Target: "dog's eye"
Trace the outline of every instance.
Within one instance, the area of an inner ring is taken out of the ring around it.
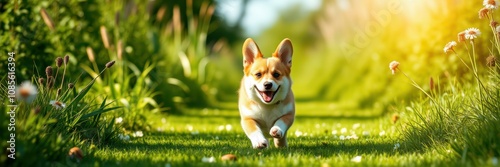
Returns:
[[[274,78],[277,78],[281,75],[279,73],[275,72],[272,74]]]
[[[263,75],[260,73],[261,72],[257,73],[254,75],[258,78],[259,78]]]

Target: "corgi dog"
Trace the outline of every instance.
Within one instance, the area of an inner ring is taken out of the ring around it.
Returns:
[[[244,74],[239,91],[239,102],[238,102],[241,119],[241,124],[245,133],[250,140],[253,148],[258,149],[268,148],[269,144],[268,138],[272,137],[274,140],[274,145],[279,148],[288,146],[286,138],[287,130],[293,125],[295,114],[295,102],[291,87],[292,83],[290,75],[291,70],[293,49],[291,41],[286,38],[279,44],[275,52],[268,58],[264,58],[256,43],[249,37],[244,43],[242,48],[243,60]]]

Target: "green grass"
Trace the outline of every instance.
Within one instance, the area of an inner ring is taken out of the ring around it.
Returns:
[[[149,119],[153,125],[155,129],[139,138],[132,137],[131,140],[87,151],[82,163],[84,165],[115,166],[165,166],[169,164],[173,166],[273,166],[318,166],[326,164],[333,166],[357,165],[366,166],[376,166],[441,165],[445,165],[448,161],[445,156],[431,152],[421,152],[403,151],[404,144],[400,142],[401,148],[394,149],[396,143],[399,143],[399,130],[402,122],[392,123],[390,117],[362,114],[366,111],[348,111],[354,116],[343,116],[344,111],[332,108],[333,104],[313,102],[315,103],[297,103],[297,114],[296,121],[288,133],[289,141],[289,148],[279,149],[273,147],[262,150],[254,150],[240,127],[238,111],[234,109],[213,109],[193,110],[182,116],[173,116],[157,115]],[[234,154],[238,158],[236,162],[221,161],[220,157],[226,154]],[[215,163],[202,162],[203,157],[215,157]],[[359,139],[340,139],[342,134],[346,137],[355,133]],[[351,162],[355,156],[361,156],[361,162]],[[225,125],[231,125],[231,129],[227,130]],[[336,136],[331,132],[336,131]],[[344,127],[346,132],[342,133]]]
[[[355,8],[332,14],[327,6],[295,26],[280,22],[257,41],[266,53],[272,51],[281,34],[294,40],[294,91],[298,101],[296,122],[289,131],[289,147],[284,149],[270,148],[263,150],[252,149],[239,124],[238,111],[234,102],[241,75],[240,43],[227,43],[223,40],[205,46],[213,29],[219,29],[210,22],[215,5],[208,1],[199,1],[200,7],[186,0],[186,10],[178,10],[184,7],[172,5],[166,20],[159,19],[161,5],[151,8],[149,3],[120,2],[112,3],[71,1],[67,3],[31,2],[17,0],[5,5],[6,14],[0,16],[5,32],[0,36],[10,40],[4,48],[4,53],[15,51],[18,82],[29,78],[34,84],[53,57],[64,55],[71,57],[66,78],[59,72],[46,78],[60,79],[54,87],[38,83],[38,98],[31,104],[21,102],[16,122],[19,126],[16,132],[18,149],[16,161],[0,156],[0,166],[61,166],[65,165],[102,166],[458,166],[471,166],[498,165],[500,138],[500,106],[499,67],[491,65],[500,50],[497,27],[489,27],[498,14],[478,22],[477,15],[481,2],[427,2],[411,4],[410,12],[392,13],[389,25],[380,34],[371,36],[367,45],[355,47],[352,54],[342,50],[342,43],[355,44],[358,29],[371,24],[373,17],[352,18],[357,15],[369,15],[385,11],[386,2],[369,3],[361,0],[351,2]],[[453,54],[441,52],[445,43],[456,38],[456,33],[469,27],[479,27],[483,33],[476,40],[460,42]],[[319,19],[332,23],[326,28],[335,32],[304,33],[317,23]],[[68,150],[76,146],[83,149],[86,158],[79,162],[68,157]],[[392,60],[402,61],[397,75],[391,75],[386,64]],[[116,60],[116,65],[98,78],[99,68],[109,60]],[[49,105],[49,101],[54,99],[66,103],[69,107],[59,110]],[[144,132],[144,136],[121,141],[120,135],[131,135],[137,131]],[[226,154],[235,154],[239,160],[225,163],[220,157]],[[0,85],[1,99],[6,103],[7,88],[4,81]],[[86,48],[93,48],[96,58],[86,60]],[[0,116],[0,124],[6,127],[9,121],[6,112]],[[396,124],[391,121],[391,114],[398,114],[401,118]],[[66,88],[68,82],[76,83],[75,88]],[[212,157],[215,162],[211,163],[202,161]],[[116,124],[114,118],[123,119],[122,123]],[[354,157],[361,157],[359,162],[353,162]],[[429,83],[431,75],[437,83]],[[1,105],[0,110],[7,110],[6,105]],[[8,138],[7,133],[1,133],[2,138]],[[4,142],[0,146],[5,149],[8,143]],[[486,55],[490,59],[485,67]],[[312,42],[333,39],[329,42]],[[394,34],[405,37],[403,41]],[[75,32],[74,26],[81,27]]]

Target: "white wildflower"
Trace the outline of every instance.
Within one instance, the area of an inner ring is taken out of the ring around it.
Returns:
[[[357,123],[352,125],[354,126],[352,127],[353,129],[354,130],[360,127],[360,125],[361,124]]]
[[[123,122],[123,118],[121,117],[119,117],[115,119],[115,123],[117,124],[121,124]]]
[[[213,157],[203,157],[202,160],[202,162],[207,163],[214,163],[215,162],[215,158]]]
[[[476,28],[470,28],[466,30],[465,31],[465,38],[468,39],[472,40],[476,38],[481,34],[480,30]]]
[[[137,131],[133,133],[132,136],[135,137],[143,137],[143,132],[141,131]]]
[[[498,0],[484,0],[483,3],[484,7],[490,9],[497,9],[499,5],[499,4]]]
[[[298,130],[296,130],[295,133],[296,137],[298,137],[303,136],[303,132],[302,132]]]
[[[226,128],[225,127],[224,125],[220,125],[219,127],[218,125],[218,130],[221,131],[222,131]]]
[[[445,53],[447,53],[454,50],[452,49],[458,44],[454,41],[450,41],[452,42],[447,43],[444,48],[445,49],[443,49]]]
[[[397,143],[395,144],[393,149],[396,150],[400,148],[400,143]]]
[[[186,127],[188,131],[192,131],[193,130],[193,126],[188,124],[187,126],[186,124]]]
[[[66,107],[66,104],[59,101],[53,100],[52,100],[48,103],[58,110],[63,109]]]
[[[362,158],[361,156],[356,156],[350,160],[353,162],[354,162],[358,163],[361,162]]]
[[[130,136],[129,135],[119,134],[118,133],[118,138],[121,140],[125,141],[129,141],[130,140]]]
[[[226,131],[231,131],[232,129],[232,125],[228,124],[225,126]]]
[[[342,128],[341,131],[342,135],[343,134],[347,132],[347,129],[346,128]]]
[[[21,84],[16,90],[16,96],[18,100],[20,100],[30,103],[35,99],[38,93],[36,86],[34,85],[29,81],[25,81],[21,83]]]

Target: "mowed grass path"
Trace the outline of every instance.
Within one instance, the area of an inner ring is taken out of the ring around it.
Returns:
[[[289,147],[280,149],[273,147],[262,150],[254,150],[241,128],[239,123],[240,119],[236,108],[222,110],[214,109],[193,110],[181,116],[156,115],[151,118],[154,128],[149,132],[145,132],[143,137],[137,138],[132,137],[130,141],[126,141],[102,148],[88,151],[82,165],[105,166],[359,166],[410,166],[415,165],[419,166],[436,165],[445,165],[445,157],[436,153],[424,152],[402,151],[403,142],[398,149],[400,123],[393,124],[388,116],[366,111],[352,111],[346,110],[334,104],[326,103],[309,102],[297,104],[297,115],[295,123],[288,132]],[[226,154],[233,154],[237,156],[237,161],[222,161],[220,157]]]

